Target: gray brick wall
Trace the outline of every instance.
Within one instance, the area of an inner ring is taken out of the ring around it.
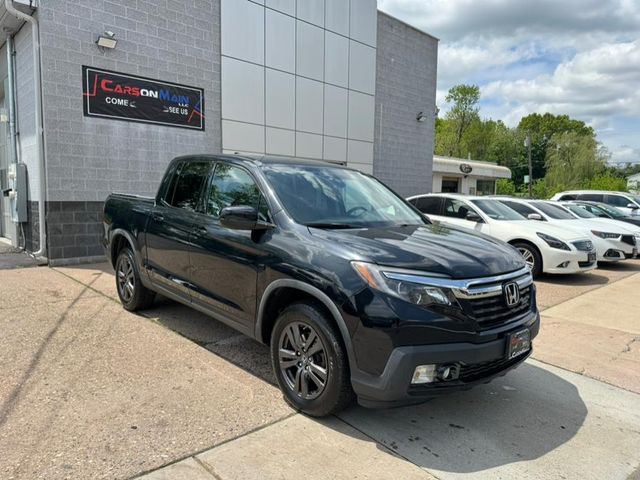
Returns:
[[[136,0],[103,0],[92,2],[77,0],[57,0],[53,2],[42,2],[38,12],[41,27],[42,61],[48,192],[47,201],[103,201],[111,191],[145,194],[153,194],[170,159],[181,154],[199,152],[219,153],[221,146],[220,121],[220,27],[219,0]],[[84,117],[82,99],[82,64],[205,88],[206,132],[122,121]],[[113,31],[118,41],[116,49],[101,51],[95,44],[97,36],[106,30]]]
[[[431,191],[435,119],[435,108],[438,40],[382,12],[378,12],[378,41],[377,58],[375,143],[374,150],[374,175],[404,196]],[[422,124],[415,119],[421,110],[428,117]]]

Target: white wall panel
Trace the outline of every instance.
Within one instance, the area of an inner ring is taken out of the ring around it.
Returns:
[[[321,27],[324,27],[325,0],[297,0],[297,11],[296,16],[300,19],[312,23]]]
[[[266,127],[266,154],[291,156],[295,155],[295,131]]]
[[[296,132],[296,156],[304,158],[322,159],[323,139],[322,135],[318,135],[301,132]]]
[[[323,158],[326,160],[340,162],[347,162],[347,140],[342,138],[337,138],[324,136],[324,145]]]
[[[366,164],[373,165],[373,143],[369,142],[365,142],[353,140],[348,140],[348,160],[350,167],[353,163],[362,164]]]
[[[349,92],[348,137],[352,139],[374,142],[374,120],[375,102],[373,96],[351,91]]]
[[[324,73],[324,29],[299,21],[297,21],[297,51],[296,58],[297,62],[296,74],[322,81],[323,81]]]
[[[377,36],[377,0],[351,0],[350,27],[350,37],[354,39],[374,47],[376,46]]]
[[[324,134],[338,137],[347,138],[347,133],[348,93],[348,90],[325,84],[324,109]]]
[[[266,30],[266,35],[265,44],[266,49],[265,62],[267,66],[278,69],[290,72],[295,74],[296,50],[295,18],[267,9],[265,18]]]
[[[350,0],[325,0],[326,6],[325,28],[345,36],[349,36]]]
[[[348,87],[349,63],[349,39],[325,30],[325,82],[344,87]]]
[[[264,67],[225,57],[222,57],[221,75],[222,81],[222,118],[246,122],[264,124]]]
[[[376,64],[376,49],[354,41],[350,41],[349,70],[349,88],[370,94],[375,94]]]
[[[280,11],[292,16],[295,16],[296,6],[296,0],[266,0],[265,4],[266,6]]]
[[[266,125],[295,130],[295,93],[296,89],[295,76],[293,75],[269,69],[266,69]]]
[[[321,134],[323,133],[323,83],[306,79],[301,77],[297,77],[296,86],[296,130]]]
[[[233,151],[247,152],[264,153],[265,149],[265,127],[238,122],[222,120],[222,131],[223,149]]]
[[[264,7],[246,0],[222,0],[221,7],[221,55],[226,55],[260,64],[264,64]]]

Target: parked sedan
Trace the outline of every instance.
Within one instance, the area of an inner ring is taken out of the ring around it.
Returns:
[[[604,203],[620,209],[627,214],[634,216],[640,215],[640,196],[625,192],[609,191],[584,190],[580,191],[568,191],[557,193],[550,200],[559,201],[584,200]]]
[[[603,203],[587,201],[577,201],[566,202],[562,204],[571,210],[575,214],[582,217],[581,212],[585,211],[592,214],[597,217],[602,218],[606,218],[624,222],[640,227],[640,216],[631,216],[617,208]]]
[[[451,224],[491,236],[511,244],[522,254],[535,277],[542,273],[567,274],[593,270],[597,265],[597,255],[592,241],[587,234],[564,229],[544,222],[531,222],[517,212],[495,199],[451,194],[429,194],[410,197],[406,199],[432,221]]]
[[[551,223],[563,228],[573,230],[574,232],[590,236],[596,248],[599,262],[614,262],[637,256],[637,242],[636,233],[633,226],[594,217],[590,218],[580,218],[559,203],[539,200],[532,200],[512,198],[500,198],[499,201],[530,219]]]

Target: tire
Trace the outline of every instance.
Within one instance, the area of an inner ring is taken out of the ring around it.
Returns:
[[[155,292],[148,289],[142,284],[135,259],[132,251],[129,247],[125,247],[119,252],[116,260],[115,269],[116,288],[118,293],[119,298],[124,308],[129,311],[135,311],[147,308],[151,306],[155,297]]]
[[[351,385],[348,358],[336,328],[317,307],[309,303],[296,303],[286,308],[278,317],[271,338],[271,356],[273,369],[279,386],[287,402],[295,409],[311,416],[318,417],[334,414],[342,410],[352,402],[354,395]]]
[[[536,248],[529,244],[520,242],[517,242],[512,245],[521,253],[531,270],[532,276],[535,278],[539,277],[542,273],[542,259],[540,254]]]

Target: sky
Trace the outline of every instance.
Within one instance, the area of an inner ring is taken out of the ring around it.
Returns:
[[[503,121],[510,126],[516,126],[520,118],[530,113],[566,114],[583,121],[595,128],[599,140],[605,144],[611,153],[613,163],[640,162],[640,0],[378,0],[379,9],[439,38],[437,106],[445,113],[448,107],[444,100],[448,88],[459,83],[475,84],[481,87],[481,116]]]

